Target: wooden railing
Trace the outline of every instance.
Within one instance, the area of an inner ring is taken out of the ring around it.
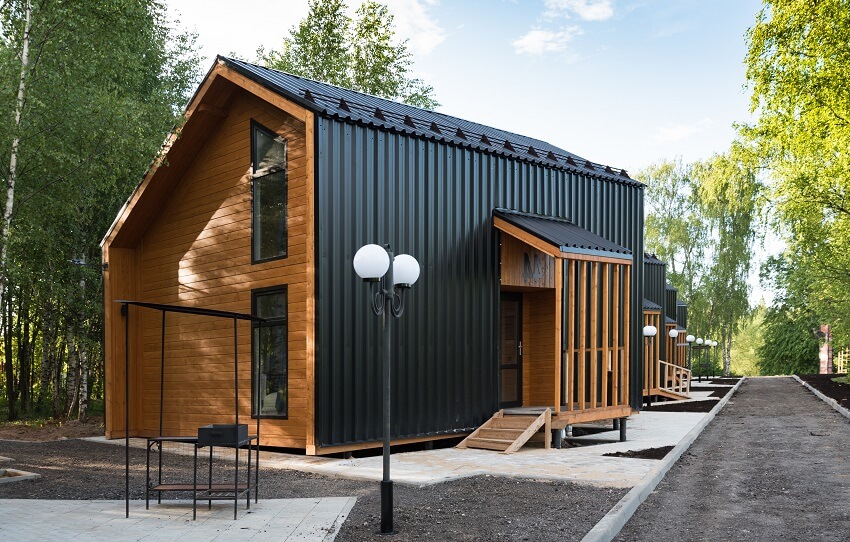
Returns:
[[[670,363],[663,361],[659,361],[659,370],[660,382],[659,389],[685,396],[689,396],[690,390],[691,372],[689,369]]]

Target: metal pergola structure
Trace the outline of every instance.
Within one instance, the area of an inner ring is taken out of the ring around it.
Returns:
[[[259,323],[261,328],[266,319],[249,314],[201,308],[126,300],[114,300],[122,305],[121,312],[125,320],[125,454],[125,517],[129,517],[129,467],[130,463],[129,454],[129,437],[130,371],[129,324],[130,320],[129,306],[135,306],[160,311],[162,316],[159,419],[159,432],[161,437],[163,422],[164,382],[165,354],[165,333],[166,313],[170,312],[229,319],[233,319],[234,356],[233,360],[234,368],[234,409],[235,425],[239,424],[238,348],[237,324],[239,320]],[[256,420],[257,444],[259,446],[261,410],[258,407]],[[259,373],[254,380],[257,386],[257,397],[259,397]],[[256,467],[257,477],[259,470],[259,463]],[[260,363],[256,370],[260,371]]]

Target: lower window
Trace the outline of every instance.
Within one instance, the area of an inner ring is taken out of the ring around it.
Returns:
[[[254,322],[252,333],[252,376],[256,379],[259,374],[259,381],[252,381],[252,416],[286,418],[288,415],[288,361],[287,316],[287,286],[280,286],[252,291],[252,314],[266,320],[262,322]]]

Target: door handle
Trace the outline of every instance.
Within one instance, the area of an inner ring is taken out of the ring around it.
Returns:
[[[519,341],[518,346],[518,355],[521,356],[522,356],[522,350],[523,348],[522,341]]]

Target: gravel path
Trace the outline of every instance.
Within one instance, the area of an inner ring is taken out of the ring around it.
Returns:
[[[845,541],[850,539],[850,472],[847,461],[850,444],[850,422],[822,402],[791,378],[752,378],[744,382],[735,395],[640,507],[615,540],[622,541],[724,541],[741,540],[760,542],[794,540]]]
[[[519,480],[487,476],[469,478],[420,488],[396,483],[394,525],[400,536],[394,539],[408,541],[441,540],[462,541],[521,540],[562,542],[581,539],[624,494],[626,490],[591,487],[562,482]],[[42,474],[41,479],[0,485],[0,498],[63,499],[124,499],[124,450],[122,446],[72,439],[46,442],[0,441],[0,455],[15,459],[7,466]],[[378,539],[380,507],[379,484],[281,470],[265,469],[261,473],[260,498],[355,496],[359,499],[336,539],[342,542]],[[191,479],[192,457],[167,454],[163,480],[176,482]],[[144,500],[145,450],[131,449],[131,498]],[[184,495],[171,493],[163,498],[176,498]],[[219,460],[217,467],[225,467],[225,463]]]

